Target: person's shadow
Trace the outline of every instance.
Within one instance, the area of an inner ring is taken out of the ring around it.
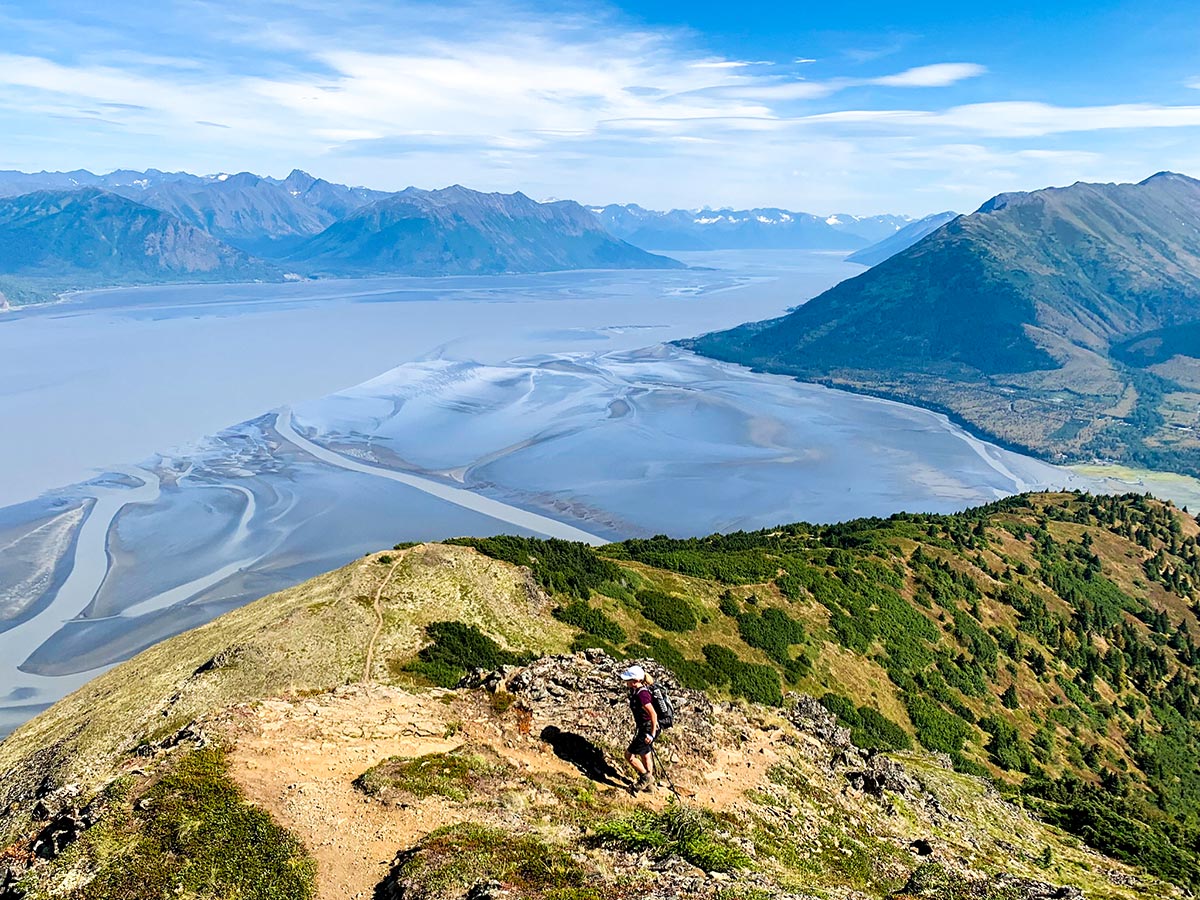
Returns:
[[[548,725],[541,732],[539,737],[551,747],[556,756],[573,765],[583,774],[591,780],[615,787],[624,788],[628,783],[614,767],[609,763],[601,749],[581,735],[563,731],[554,725]]]

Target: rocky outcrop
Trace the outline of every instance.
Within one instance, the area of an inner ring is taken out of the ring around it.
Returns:
[[[495,694],[512,694],[516,705],[528,715],[528,731],[551,742],[568,742],[571,735],[580,739],[579,750],[587,743],[619,759],[634,730],[626,691],[618,675],[632,660],[618,661],[596,648],[578,654],[543,657],[527,666],[512,666],[493,671],[477,670],[464,679],[463,687],[481,687]],[[703,693],[681,687],[671,672],[651,659],[635,661],[669,692],[676,714],[676,726],[664,736],[662,753],[669,749],[672,757],[687,756],[705,758],[711,756],[714,717],[719,707]]]
[[[1085,900],[1085,894],[1076,887],[1060,887],[1032,879],[1019,877],[1004,873],[984,879],[970,879],[938,862],[927,862],[917,868],[899,894],[904,897],[941,899],[950,897],[959,900]]]

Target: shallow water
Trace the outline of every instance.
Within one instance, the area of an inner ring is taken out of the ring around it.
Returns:
[[[186,444],[284,404],[317,397],[359,383],[408,360],[443,357],[488,362],[571,347],[598,350],[629,349],[775,315],[861,269],[827,253],[755,254],[744,272],[728,254],[687,254],[691,263],[726,267],[709,270],[557,273],[545,275],[437,278],[385,278],[281,284],[168,286],[93,292],[56,305],[0,314],[0,416],[6,438],[0,445],[0,507],[31,499],[48,490],[90,478],[97,472]]]

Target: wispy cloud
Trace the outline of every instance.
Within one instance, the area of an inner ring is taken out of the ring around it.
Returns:
[[[520,6],[521,0],[474,0],[465,4],[374,0],[245,0],[236,6],[211,0],[188,0],[188,16],[150,6],[139,13],[138,29],[127,28],[128,8],[90,15],[71,25],[0,11],[7,52],[0,54],[0,129],[9,135],[0,164],[25,168],[150,165],[162,168],[251,169],[282,174],[296,164],[340,180],[390,187],[461,182],[484,188],[603,200],[623,197],[658,205],[777,204],[868,212],[940,188],[1037,186],[1037,181],[1098,171],[1104,158],[1070,136],[1200,127],[1200,107],[1157,103],[1069,105],[1015,98],[998,103],[1004,72],[946,54],[918,54],[916,39],[885,35],[874,48],[823,52],[819,68],[810,56],[771,61],[750,51],[723,54],[713,36],[644,26],[598,6],[552,15]]]
[[[871,83],[894,87],[945,87],[966,79],[983,75],[988,71],[984,66],[972,63],[940,63],[911,68],[898,73],[871,79]]]
[[[1058,134],[1112,130],[1200,127],[1200,106],[1170,106],[1147,104],[1069,107],[1036,102],[1011,101],[962,105],[942,111],[929,111],[906,109],[843,110],[796,118],[795,123],[873,126],[892,132],[931,129],[974,133],[999,137],[1035,137]]]

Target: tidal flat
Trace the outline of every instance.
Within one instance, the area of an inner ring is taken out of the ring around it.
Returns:
[[[0,538],[15,549],[0,569],[0,734],[117,661],[236,606],[397,542],[513,532],[596,542],[659,533],[679,535],[909,511],[951,511],[1026,489],[1093,486],[1090,478],[988,445],[934,413],[716,363],[676,349],[668,341],[780,313],[861,269],[830,253],[680,254],[699,268],[667,272],[600,272],[482,278],[376,279],[282,285],[207,285],[102,292],[0,318],[0,416],[25,438],[0,447]]]

